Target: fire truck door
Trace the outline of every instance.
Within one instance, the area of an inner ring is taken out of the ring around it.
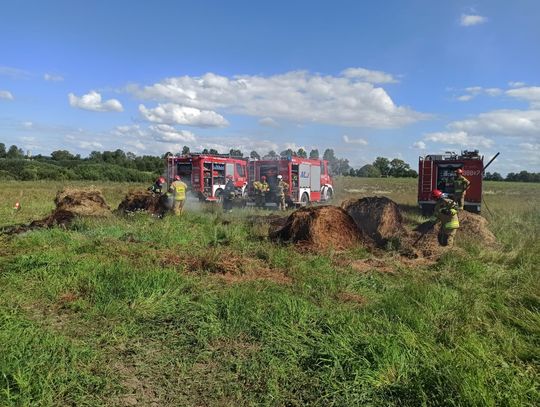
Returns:
[[[302,188],[309,188],[310,186],[310,172],[311,168],[310,164],[300,164],[299,167],[299,187]]]
[[[311,189],[311,192],[320,192],[321,190],[321,169],[320,165],[312,166],[311,167],[311,181],[310,185]]]
[[[230,175],[234,177],[234,163],[226,163],[225,172],[225,176]]]

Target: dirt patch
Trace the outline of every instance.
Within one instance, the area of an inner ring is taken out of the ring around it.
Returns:
[[[153,214],[162,216],[169,208],[165,195],[156,195],[146,190],[139,190],[137,191],[132,191],[127,194],[118,206],[117,211],[123,213],[130,213],[142,211],[145,211]]]
[[[357,227],[353,219],[349,216],[345,210],[334,206],[318,206],[298,209],[289,216],[283,226],[269,234],[270,239],[277,241],[289,242],[294,243],[306,249],[318,251],[330,248],[337,250],[342,250],[350,248],[358,244],[362,241],[368,240]]]
[[[406,233],[403,223],[403,217],[397,204],[388,198],[384,197],[367,197],[357,200],[350,200],[342,203],[342,207],[354,220],[359,230],[374,240],[378,247],[382,247],[386,245],[388,241]]]
[[[358,294],[353,293],[349,292],[341,292],[337,294],[337,299],[342,302],[350,303],[361,306],[366,304],[367,302],[366,298]]]
[[[100,191],[96,189],[88,190],[82,190],[67,188],[57,193],[54,202],[56,206],[55,210],[47,217],[39,220],[36,220],[27,225],[18,225],[6,228],[0,232],[0,234],[5,234],[10,235],[22,233],[39,228],[47,228],[57,226],[67,227],[76,216],[93,217],[106,217],[111,214],[110,209]]]
[[[246,281],[265,280],[271,281],[280,284],[288,284],[292,283],[292,279],[280,270],[268,268],[267,264],[258,258],[246,257],[240,257],[231,250],[221,249],[212,249],[203,255],[175,254],[166,253],[162,258],[161,263],[163,267],[171,266],[176,267],[181,267],[186,273],[195,272],[199,272],[208,273],[212,276],[228,283],[237,283]]]
[[[375,271],[383,273],[393,273],[396,271],[394,267],[392,267],[385,261],[380,259],[372,258],[357,260],[350,263],[351,267],[356,271],[362,273],[366,273],[370,271]]]

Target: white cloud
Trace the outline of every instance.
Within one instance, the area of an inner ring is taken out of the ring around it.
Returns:
[[[540,108],[540,87],[525,87],[509,90],[505,92],[509,96],[530,102],[532,106],[536,108]]]
[[[465,88],[466,94],[458,97],[457,98],[458,101],[466,102],[471,100],[477,96],[483,94],[490,96],[497,96],[503,93],[502,89],[491,87],[493,88],[485,88],[478,86],[469,87]]]
[[[457,100],[460,101],[468,101],[474,98],[474,95],[470,94],[466,94],[468,95],[463,95],[458,97]]]
[[[500,135],[518,137],[540,137],[540,110],[497,110],[480,114],[473,118],[450,123],[449,128],[458,131],[463,131],[475,135]]]
[[[156,123],[177,124],[199,127],[226,127],[229,123],[225,118],[216,112],[209,110],[201,110],[197,108],[183,106],[171,103],[160,104],[154,108],[146,108],[143,104],[139,105],[139,111],[146,120]]]
[[[102,102],[102,97],[98,92],[94,91],[90,91],[89,93],[80,97],[77,96],[72,93],[68,94],[69,104],[73,107],[75,107],[86,110],[103,112],[108,111],[115,111],[119,112],[123,111],[123,107],[119,101],[115,99],[110,99],[106,101]]]
[[[12,93],[6,90],[0,90],[0,99],[10,100],[14,100]]]
[[[416,141],[413,145],[414,148],[422,150],[426,149],[426,143],[422,141]]]
[[[155,125],[149,126],[150,130],[155,133],[155,139],[160,141],[169,142],[194,142],[196,139],[194,134],[188,131],[182,130],[178,130],[173,127],[169,125],[162,124]]]
[[[455,132],[439,132],[429,133],[425,135],[424,140],[429,141],[435,142],[448,145],[458,145],[464,147],[483,147],[488,148],[493,145],[493,140],[483,136],[470,136],[467,132],[463,131],[459,131]]]
[[[33,122],[30,121],[26,121],[22,123],[22,126],[26,129],[31,129],[33,126]]]
[[[275,127],[273,128],[279,127],[279,123],[277,121],[270,117],[265,117],[259,120],[259,124],[262,126],[269,127]]]
[[[509,83],[508,81],[508,86],[514,88],[524,87],[526,84],[527,83],[523,82],[515,81],[517,82],[511,81]]]
[[[140,88],[136,85],[129,86],[127,90],[141,98],[175,103],[183,108],[188,107],[210,112],[220,109],[233,113],[261,117],[283,118],[297,122],[301,122],[363,127],[388,128],[398,127],[427,118],[427,115],[416,112],[407,107],[397,106],[383,88],[364,82],[343,76],[323,76],[302,71],[294,71],[283,74],[265,77],[261,76],[235,76],[230,78],[208,73],[200,77],[185,76],[165,79],[158,83]]]
[[[64,79],[61,75],[57,75],[46,73],[44,75],[44,80],[56,82],[63,81]]]
[[[398,81],[390,74],[386,73],[382,71],[374,70],[370,70],[363,68],[349,68],[341,72],[344,77],[362,80],[366,82],[374,84],[391,83],[397,83]]]
[[[79,141],[77,144],[79,147],[86,150],[99,149],[103,148],[103,145],[100,143],[96,141]]]
[[[27,79],[31,77],[32,75],[27,71],[17,68],[10,67],[6,66],[0,66],[0,75],[9,77],[13,79]]]
[[[460,24],[463,26],[471,26],[481,24],[487,22],[488,19],[485,17],[480,15],[470,14],[462,14],[460,20]]]
[[[349,138],[349,136],[345,135],[343,135],[342,140],[347,144],[352,144],[365,145],[363,146],[368,145],[368,143],[365,139],[361,138]]]

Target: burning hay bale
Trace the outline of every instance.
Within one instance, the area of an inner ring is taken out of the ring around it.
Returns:
[[[5,229],[2,233],[7,234],[16,234],[39,228],[47,228],[55,226],[68,226],[76,216],[93,217],[105,217],[111,214],[110,209],[100,191],[96,189],[88,190],[80,190],[71,188],[67,188],[58,192],[54,200],[56,207],[54,211],[47,217],[39,220],[36,220],[27,225],[19,225]]]
[[[357,229],[353,219],[342,209],[334,206],[322,206],[318,207],[301,208],[292,213],[287,219],[284,225],[279,229],[270,233],[270,239],[298,244],[307,248],[315,250],[323,250],[328,248],[332,248],[340,250],[351,248],[359,243],[363,237],[361,232]]]
[[[378,246],[384,246],[388,240],[398,237],[406,233],[403,223],[403,218],[397,204],[388,198],[384,197],[367,197],[357,200],[353,200],[347,201],[342,204],[342,208],[351,216],[359,230],[364,234],[373,239]]]
[[[168,210],[168,206],[166,198],[164,195],[159,196],[145,190],[140,190],[128,193],[118,206],[117,210],[122,213],[131,213],[141,211],[146,211],[152,214],[163,215]]]

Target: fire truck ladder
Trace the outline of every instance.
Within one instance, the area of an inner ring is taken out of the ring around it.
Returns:
[[[421,184],[422,192],[430,192],[433,188],[433,161],[431,160],[425,160],[425,158],[422,162],[422,182]]]

